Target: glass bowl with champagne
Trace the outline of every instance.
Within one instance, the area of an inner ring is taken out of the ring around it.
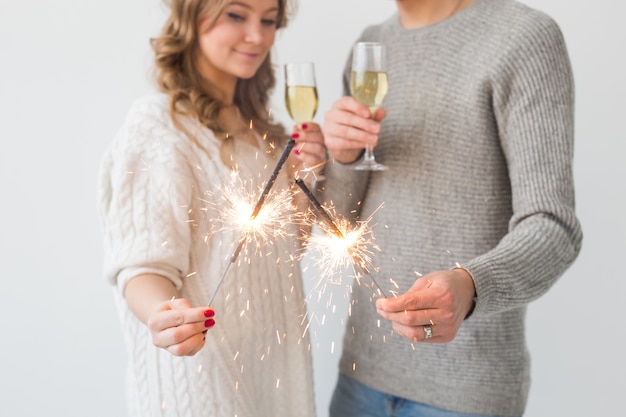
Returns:
[[[352,67],[350,84],[351,94],[356,100],[369,107],[372,117],[381,105],[388,91],[388,77],[386,67],[385,49],[384,44],[375,42],[359,42],[353,47]],[[376,161],[371,146],[366,145],[363,160],[358,164],[353,169],[360,170],[380,171],[389,169],[388,167]]]
[[[318,97],[314,63],[310,62],[301,62],[297,63],[288,63],[284,65],[285,75],[285,101],[287,110],[292,120],[298,124],[309,122],[313,120],[318,108]],[[322,175],[314,171],[318,166],[308,167],[303,164],[303,168],[300,171],[304,173],[312,173],[315,177],[316,182],[324,179]]]

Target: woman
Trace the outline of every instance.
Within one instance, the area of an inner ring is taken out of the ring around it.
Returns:
[[[435,416],[442,417],[521,416],[525,411],[530,381],[530,364],[524,331],[527,304],[545,294],[575,260],[581,248],[582,231],[574,209],[573,156],[574,97],[572,72],[563,36],[553,19],[514,0],[396,0],[397,12],[383,23],[366,28],[358,40],[383,42],[387,48],[389,91],[375,118],[369,118],[369,109],[350,97],[342,97],[327,114],[323,130],[327,147],[335,162],[326,165],[326,197],[348,214],[367,218],[385,201],[384,209],[375,214],[377,245],[384,251],[375,257],[378,276],[393,279],[394,285],[384,288],[398,295],[370,303],[372,290],[355,282],[340,366],[341,371],[331,406],[331,417],[374,416]],[[361,173],[352,169],[366,144],[376,146],[376,159],[391,169],[383,172]]]
[[[162,92],[139,100],[133,105],[125,123],[105,155],[101,168],[100,207],[105,239],[105,274],[114,287],[129,359],[127,378],[130,416],[310,416],[314,414],[311,367],[301,275],[295,254],[301,246],[299,238],[303,230],[288,222],[282,234],[270,237],[267,242],[251,242],[240,252],[236,262],[231,262],[231,254],[243,236],[240,229],[230,224],[224,214],[236,193],[256,195],[268,180],[287,142],[284,129],[268,117],[268,95],[275,82],[269,53],[277,30],[287,24],[286,0],[174,0],[168,3],[172,11],[159,37],[153,40],[157,81]],[[318,165],[326,158],[319,126],[310,124],[291,134],[298,142],[270,191],[275,195],[290,189],[290,181],[301,164]],[[206,306],[217,293],[211,308]],[[220,277],[227,272],[220,286]]]

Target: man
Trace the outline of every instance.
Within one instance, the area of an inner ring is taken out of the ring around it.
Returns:
[[[530,382],[530,367],[524,332],[526,305],[546,292],[575,260],[581,248],[582,232],[574,210],[573,159],[574,100],[572,74],[564,40],[556,23],[548,16],[512,0],[396,0],[398,12],[383,23],[366,29],[358,41],[382,42],[387,48],[389,90],[382,107],[371,118],[368,107],[347,96],[338,100],[325,116],[324,140],[333,161],[326,167],[325,201],[355,220],[368,218],[384,201],[384,207],[374,216],[376,242],[380,249],[373,266],[385,292],[398,295],[370,302],[376,293],[365,277],[353,284],[353,300],[340,363],[340,375],[331,406],[331,417],[382,416],[521,416],[525,410]],[[364,172],[351,169],[360,161],[365,144],[375,146],[376,159],[390,168],[382,172]],[[350,67],[343,79],[348,94]]]

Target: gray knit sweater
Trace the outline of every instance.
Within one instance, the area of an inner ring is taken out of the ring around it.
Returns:
[[[524,323],[527,304],[544,294],[574,261],[581,247],[582,232],[574,210],[574,188],[572,175],[574,95],[571,68],[562,34],[552,18],[512,0],[477,0],[470,6],[443,22],[415,30],[402,29],[397,15],[364,31],[360,40],[384,42],[388,49],[390,90],[383,105],[388,114],[383,123],[375,158],[392,168],[386,172],[362,173],[335,162],[327,166],[326,198],[344,213],[356,213],[365,219],[384,202],[373,221],[376,240],[381,249],[374,258],[377,280],[389,291],[391,277],[405,293],[419,274],[450,268],[458,262],[472,273],[477,293],[477,303],[471,317],[464,322],[455,340],[445,344],[419,344],[393,334],[390,324],[376,314],[370,286],[354,284],[353,299],[340,366],[341,371],[371,387],[393,395],[455,411],[489,415],[521,416],[526,406],[530,380]]]

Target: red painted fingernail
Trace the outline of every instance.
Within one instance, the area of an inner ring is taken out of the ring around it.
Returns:
[[[297,149],[295,151],[294,149],[294,153],[297,155],[300,155],[301,153],[301,151]]]
[[[304,122],[301,126],[302,129],[305,130],[307,129],[308,125],[305,123]]]
[[[213,317],[215,314],[216,313],[212,310],[207,310],[205,311],[204,312],[204,316],[208,318],[209,317]]]
[[[291,138],[296,139],[300,137],[298,136],[300,136],[298,132],[294,132],[293,134],[292,132]]]
[[[215,320],[211,319],[205,321],[204,326],[208,328],[213,326],[215,324]]]

